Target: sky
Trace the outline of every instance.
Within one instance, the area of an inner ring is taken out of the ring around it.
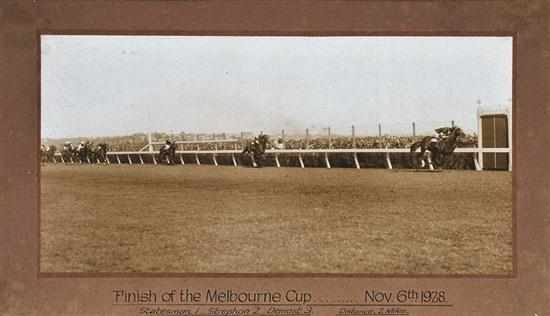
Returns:
[[[353,124],[357,134],[377,135],[379,123],[384,134],[410,134],[413,120],[418,133],[449,125],[452,120],[466,131],[475,132],[477,128],[476,111],[478,106],[511,106],[512,90],[512,37],[260,37],[226,36],[141,36],[41,35],[41,74],[42,138],[112,136],[151,132],[186,133],[238,133],[242,131],[277,133],[284,129],[287,134],[301,133],[308,127],[311,133],[324,133],[329,126],[333,134],[349,134]]]

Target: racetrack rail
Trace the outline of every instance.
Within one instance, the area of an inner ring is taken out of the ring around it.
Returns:
[[[403,154],[410,153],[409,148],[351,148],[347,149],[268,149],[265,153],[274,155],[277,167],[280,167],[279,155],[297,155],[300,163],[300,168],[305,168],[303,160],[303,155],[312,154],[324,154],[326,167],[331,168],[329,154],[352,154],[356,168],[361,169],[357,158],[357,154],[365,153],[378,154],[386,154],[386,165],[388,169],[392,169],[391,158],[391,154]],[[212,155],[213,162],[217,166],[216,156],[221,155],[231,155],[234,166],[238,165],[235,156],[242,152],[239,150],[179,150],[175,152],[179,157],[181,164],[184,164],[183,159],[183,155],[194,155],[196,163],[200,165],[200,160],[198,155]],[[471,153],[477,171],[483,170],[482,162],[477,158],[484,153],[507,153],[511,155],[511,148],[488,148],[464,147],[455,149],[454,153]],[[120,151],[118,152],[108,152],[107,156],[116,159],[116,164],[121,164],[120,156],[126,156],[129,164],[133,164],[131,157],[139,158],[138,164],[144,164],[143,156],[151,156],[154,164],[158,163],[156,159],[158,152],[154,151]],[[55,157],[62,157],[61,153],[56,153]],[[111,158],[108,158],[106,162],[111,163]],[[509,164],[509,171],[511,171],[511,164]],[[430,169],[434,168],[430,164]]]

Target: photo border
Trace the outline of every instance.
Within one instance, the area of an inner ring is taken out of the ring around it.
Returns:
[[[483,0],[473,1],[327,0],[315,1],[222,1],[206,0],[172,1],[128,0],[123,1],[38,0],[5,2],[0,5],[3,21],[0,42],[0,62],[6,74],[2,79],[0,114],[0,148],[10,148],[0,151],[0,253],[8,255],[0,263],[0,314],[81,315],[137,315],[135,307],[114,306],[111,291],[116,288],[161,290],[173,287],[200,289],[214,288],[242,290],[294,288],[314,292],[316,306],[341,306],[360,302],[366,289],[392,290],[402,288],[440,289],[448,292],[449,306],[434,309],[411,307],[409,315],[542,315],[549,310],[550,281],[548,240],[550,171],[546,162],[550,160],[550,150],[543,145],[550,143],[550,112],[547,108],[550,92],[550,4],[545,0],[519,1]],[[412,35],[428,36],[434,34],[473,36],[483,34],[513,36],[513,171],[513,276],[499,277],[383,276],[333,276],[259,275],[207,276],[111,275],[41,275],[37,252],[41,248],[34,232],[39,229],[40,170],[38,160],[40,135],[40,72],[39,34],[57,32],[78,34],[123,32],[130,35],[138,31],[142,34],[213,34],[234,35],[313,34]],[[313,314],[335,315],[323,308]]]

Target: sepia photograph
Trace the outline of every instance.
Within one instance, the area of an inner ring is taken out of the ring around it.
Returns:
[[[513,180],[513,38],[509,36],[259,36],[77,35],[41,34],[40,39],[40,243],[39,271],[45,273],[99,273],[140,272],[163,273],[329,274],[402,275],[487,275],[510,276],[514,269]]]

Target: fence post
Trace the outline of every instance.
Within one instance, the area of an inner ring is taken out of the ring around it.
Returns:
[[[305,149],[308,149],[309,147],[309,128],[306,128],[306,136],[305,143],[306,141],[305,145]]]
[[[389,153],[387,145],[385,146],[386,152],[386,160],[387,168],[391,170],[392,169],[393,169],[390,157],[390,153]]]
[[[218,166],[218,163],[216,158],[216,154],[214,152],[212,155],[213,162],[215,166]]]
[[[244,133],[242,130],[240,134],[240,138],[241,148],[243,148],[244,149],[246,144],[245,143],[244,137]]]
[[[196,150],[199,151],[200,149],[200,143],[196,143]],[[196,141],[198,141],[198,135],[196,135]]]
[[[477,138],[478,144],[477,143],[478,153],[478,160],[480,168],[482,171],[484,168],[484,157],[482,149],[483,149],[482,138],[482,120],[479,111],[479,107],[478,110],[477,114],[478,126],[478,135],[477,133],[478,140]]]
[[[478,153],[474,152],[473,154],[473,158],[475,169],[476,171],[480,171],[482,170],[480,164],[478,160]],[[476,144],[475,146],[474,144],[474,148],[477,148]]]
[[[353,124],[352,126],[352,148],[356,148],[355,130],[355,126]]]
[[[285,146],[286,148],[286,144],[285,131],[283,128],[281,131],[281,136],[284,148]]]
[[[299,157],[298,155],[300,166],[302,168],[304,168],[304,164],[303,159],[301,153],[299,153]]]
[[[150,132],[148,134],[148,138],[149,152],[153,152],[152,137],[152,136]]]
[[[328,126],[328,147],[329,149],[332,148],[331,130],[330,126],[329,128]]]

